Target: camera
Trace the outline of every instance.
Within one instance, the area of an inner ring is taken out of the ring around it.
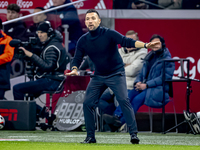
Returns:
[[[12,47],[15,47],[15,51],[14,58],[21,59],[25,59],[26,57],[23,51],[24,50],[19,49],[19,47],[23,47],[33,53],[37,54],[40,49],[39,46],[38,38],[34,37],[29,37],[29,41],[23,42],[22,41],[18,39],[14,39],[10,41],[9,45]]]
[[[26,73],[30,80],[34,80],[35,70],[36,67],[33,64],[24,53],[24,51],[20,49],[19,48],[19,47],[23,47],[33,53],[37,55],[41,54],[40,53],[41,48],[39,46],[39,42],[38,40],[40,39],[33,37],[29,37],[29,41],[23,42],[22,41],[18,39],[14,39],[10,41],[9,45],[12,47],[15,47],[15,51],[14,56],[15,59],[26,60],[23,62],[27,65],[25,65],[26,71]]]

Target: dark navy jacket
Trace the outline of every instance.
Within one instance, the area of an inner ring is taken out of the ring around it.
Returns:
[[[95,75],[101,75],[105,76],[113,74],[119,72],[124,71],[124,64],[118,50],[118,44],[119,44],[123,47],[135,47],[135,42],[133,39],[129,38],[126,37],[117,32],[117,31],[102,27],[99,26],[96,30],[88,32],[81,37],[77,43],[77,45],[75,55],[72,64],[72,66],[77,66],[77,68],[79,67],[82,61],[83,57],[83,56],[88,55],[94,64],[95,68]]]
[[[163,91],[163,83],[162,79],[163,71],[163,65],[162,60],[167,59],[172,59],[169,50],[166,48],[165,47],[163,54],[161,54],[159,58],[157,58],[155,62],[152,66],[150,70],[147,78],[146,79],[147,73],[147,68],[149,57],[150,59],[153,54],[153,51],[150,52],[144,59],[144,63],[140,73],[137,77],[134,84],[135,84],[138,82],[146,83],[148,86],[147,90],[144,104],[146,105],[154,108],[158,108],[162,107],[163,96],[163,92],[165,92],[165,103],[166,105],[169,101],[169,84],[166,83],[165,86],[165,91]],[[167,80],[171,80],[175,69],[175,64],[172,62],[166,62],[165,65],[165,79]]]

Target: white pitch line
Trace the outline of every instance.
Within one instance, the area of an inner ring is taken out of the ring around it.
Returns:
[[[0,139],[0,141],[29,141],[29,139]]]
[[[7,136],[11,138],[14,137],[16,138],[21,137],[29,137],[27,138],[32,137],[39,137],[37,136]]]

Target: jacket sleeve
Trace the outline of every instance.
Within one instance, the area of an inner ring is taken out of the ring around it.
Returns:
[[[163,74],[163,65],[161,65],[162,67],[159,68],[161,68],[161,72],[159,76],[155,78],[151,78],[153,79],[147,81],[146,83],[148,84],[148,88],[152,87],[161,86],[162,86],[163,83],[162,78]],[[165,80],[171,80],[173,76],[173,73],[175,69],[175,64],[172,62],[166,62],[165,65]]]
[[[85,53],[83,49],[84,45],[83,41],[82,43],[80,38],[79,41],[77,43],[75,54],[74,58],[73,59],[71,67],[72,65],[72,67],[75,66],[78,68],[79,68],[79,65],[80,67],[82,61],[85,54]]]
[[[119,44],[123,47],[131,48],[135,48],[135,43],[136,41],[130,38],[128,38],[118,32],[114,30],[109,29],[108,36],[111,36],[111,39],[117,44]]]
[[[60,58],[61,53],[60,50],[55,49],[57,48],[51,47],[49,48],[48,48],[44,54],[42,55],[44,55],[44,59],[40,58],[38,55],[34,54],[32,55],[31,60],[38,68],[39,66],[40,71],[42,69],[43,71],[47,71],[48,72],[53,71],[60,66],[58,66],[59,64],[57,63],[59,58]]]
[[[13,57],[14,53],[14,48],[9,45],[9,43],[12,39],[12,38],[7,36],[7,41],[5,47],[4,52],[1,56],[0,54],[0,65],[4,64],[11,61]]]

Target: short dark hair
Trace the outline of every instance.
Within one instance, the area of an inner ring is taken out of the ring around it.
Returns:
[[[100,16],[98,12],[94,9],[89,9],[86,13],[86,14],[89,13],[96,13],[100,19]]]
[[[9,4],[7,8],[7,10],[17,11],[15,12],[19,13],[20,11],[20,7],[16,4]]]
[[[160,40],[162,44],[162,48],[165,48],[166,47],[164,38],[161,36],[157,34],[154,34],[150,39],[150,43],[153,39],[157,38],[160,39]]]
[[[37,7],[33,9],[38,9],[42,11],[46,10],[42,7]],[[46,15],[47,17],[47,13],[43,13]]]
[[[33,9],[40,9],[42,11],[46,10],[42,7],[37,7]]]

